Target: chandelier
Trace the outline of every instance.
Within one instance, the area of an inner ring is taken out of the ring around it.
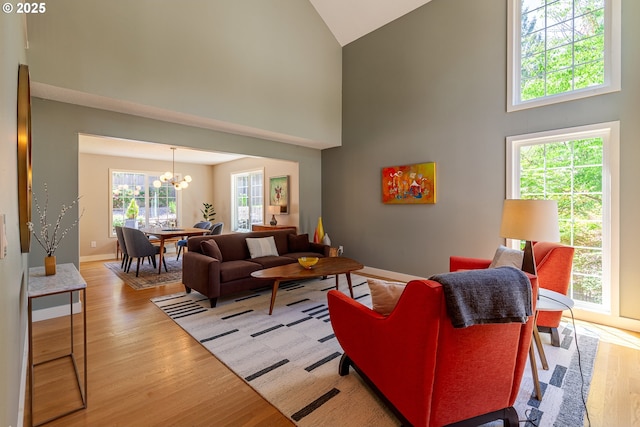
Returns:
[[[181,180],[179,180],[175,173],[175,153],[176,147],[170,147],[173,153],[172,168],[171,172],[166,172],[158,178],[160,180],[156,180],[152,183],[155,188],[159,188],[165,183],[172,185],[175,189],[177,191],[187,187],[192,180],[191,176],[187,175]]]

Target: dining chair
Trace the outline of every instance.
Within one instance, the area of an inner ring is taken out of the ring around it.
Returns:
[[[128,262],[129,257],[128,254],[124,238],[122,228],[124,227],[119,226],[115,226],[115,229],[118,242],[120,250],[121,251],[123,255],[123,259],[121,265],[121,269],[124,269]]]
[[[160,252],[160,247],[152,244],[143,232],[136,229],[124,227],[122,231],[128,254],[128,263],[125,271],[128,273],[130,269],[133,258],[137,258],[136,278],[137,276],[138,278],[141,261],[145,258],[149,258],[155,270],[156,266],[156,257]],[[168,271],[165,259],[163,256],[163,262],[165,271]]]
[[[209,229],[213,226],[212,225],[210,221],[203,221],[196,223],[192,228]],[[186,247],[187,245],[187,239],[182,239],[177,242],[177,244],[178,250],[176,260],[178,260],[182,251],[182,249]]]

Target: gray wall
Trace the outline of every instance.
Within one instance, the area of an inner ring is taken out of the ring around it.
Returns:
[[[78,134],[82,133],[153,142],[177,146],[250,155],[291,161],[299,164],[300,227],[308,231],[321,212],[321,151],[276,142],[229,134],[101,110],[34,98],[32,115],[33,127],[33,169],[34,191],[41,192],[45,181],[49,186],[50,206],[54,207],[74,200],[78,195]],[[68,235],[56,254],[59,262],[79,262],[78,229],[74,228]],[[44,252],[37,246],[32,245],[31,260],[32,265],[43,265]],[[84,215],[93,215],[89,210]]]
[[[5,214],[8,245],[7,256],[0,260],[0,420],[0,426],[19,425],[19,403],[22,397],[21,376],[27,367],[23,365],[26,327],[26,293],[27,255],[21,253],[19,233],[17,171],[16,111],[18,64],[27,62],[24,47],[22,19],[21,15],[1,13],[0,18],[0,93],[0,182],[4,183],[0,205],[0,214]]]
[[[341,48],[311,4],[305,0],[220,0],[212,1],[190,0],[112,0],[106,1],[56,0],[47,4],[46,14],[28,15],[30,49],[28,53],[35,81],[59,87],[285,134],[317,141],[339,143],[341,135]]]
[[[323,223],[335,243],[345,245],[345,255],[354,257],[368,266],[422,276],[447,271],[449,255],[491,257],[501,240],[498,235],[502,203],[505,196],[505,136],[617,120],[621,122],[621,205],[620,290],[621,315],[640,320],[640,289],[637,285],[636,261],[640,256],[640,250],[636,244],[640,231],[636,213],[640,208],[640,193],[636,190],[640,177],[640,119],[640,49],[640,28],[634,20],[640,15],[640,1],[623,0],[622,92],[513,113],[506,113],[506,0],[434,0],[421,8],[343,48],[343,147],[323,151]],[[380,188],[382,167],[429,161],[437,162],[437,182],[438,202],[434,205],[382,205]]]

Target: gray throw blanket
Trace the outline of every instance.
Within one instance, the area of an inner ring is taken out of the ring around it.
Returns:
[[[532,315],[532,301],[531,284],[525,273],[513,267],[502,267],[489,269],[472,270],[434,275],[429,278],[442,284],[448,314],[451,319],[454,328],[462,328],[477,324],[498,323],[509,323],[513,322],[526,323],[528,317]]]

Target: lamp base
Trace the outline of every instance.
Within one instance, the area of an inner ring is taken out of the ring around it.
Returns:
[[[537,275],[537,273],[533,248],[533,245],[531,241],[526,241],[524,250],[524,254],[522,266],[522,271],[529,273],[535,276]]]
[[[272,226],[276,226],[277,224],[277,220],[275,219],[275,215],[272,215],[272,220],[271,218],[270,225]]]

